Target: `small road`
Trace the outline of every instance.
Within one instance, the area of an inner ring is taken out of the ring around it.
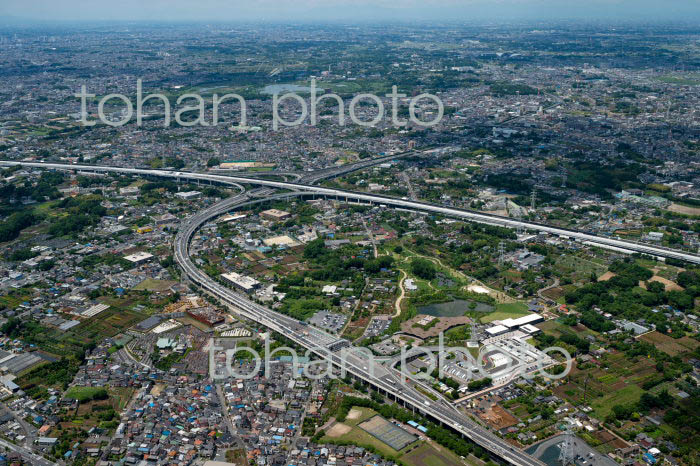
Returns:
[[[557,302],[543,295],[543,293],[551,289],[558,287],[560,284],[559,278],[555,278],[555,280],[553,284],[547,287],[541,289],[537,291],[537,295],[538,297],[551,305],[558,306]]]
[[[126,416],[129,412],[133,410],[134,406],[139,398],[139,395],[147,389],[141,388],[139,390],[134,392],[124,408],[121,413],[120,419],[125,422]],[[107,447],[102,449],[101,456],[100,460],[106,461],[109,457],[112,446],[117,445],[121,443],[121,439],[113,437],[110,443]]]
[[[9,450],[13,451],[21,455],[23,459],[27,460],[30,465],[34,466],[58,466],[58,464],[50,461],[42,457],[35,453],[31,450],[14,444],[3,439],[0,439],[0,446],[4,447]]]
[[[404,282],[407,277],[407,273],[403,269],[399,269],[402,275],[402,276],[399,282],[400,295],[397,299],[395,303],[395,312],[391,317],[394,318],[398,317],[401,313],[401,304],[405,296]]]
[[[405,181],[409,195],[410,200],[418,200],[418,198],[411,183],[409,175],[405,172],[402,172],[400,176]]]
[[[228,430],[233,439],[235,444],[235,449],[240,449],[246,451],[245,445],[241,438],[237,434],[233,424],[230,417],[229,408],[227,404],[226,399],[224,395],[223,390],[220,384],[216,384],[216,391],[222,411],[223,417],[226,424]]]
[[[364,228],[370,240],[373,247],[373,252],[375,260],[378,256],[378,251],[375,237],[373,233],[369,228],[363,216],[361,219]]]

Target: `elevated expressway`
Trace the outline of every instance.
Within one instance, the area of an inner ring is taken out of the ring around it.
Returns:
[[[517,449],[472,421],[445,401],[431,401],[402,382],[397,371],[372,362],[361,350],[343,342],[345,347],[338,353],[337,338],[294,319],[271,310],[220,284],[197,268],[189,257],[189,244],[196,231],[212,219],[234,209],[277,198],[297,196],[325,196],[384,205],[404,209],[430,212],[477,222],[510,227],[520,226],[557,235],[571,237],[597,244],[605,244],[664,257],[675,257],[700,264],[700,257],[676,251],[606,238],[517,220],[419,202],[301,184],[252,178],[160,170],[152,170],[102,166],[45,163],[9,162],[0,162],[4,166],[18,165],[35,168],[103,173],[117,173],[182,180],[205,181],[238,187],[242,184],[281,189],[291,191],[273,196],[268,189],[260,189],[256,195],[264,194],[261,199],[253,199],[253,193],[235,195],[187,218],[176,235],[175,246],[175,259],[189,279],[204,290],[227,304],[238,314],[259,323],[288,338],[322,359],[330,362],[405,405],[453,429],[507,463],[519,466],[544,466],[542,462]]]
[[[71,170],[88,172],[121,173],[142,176],[161,177],[179,180],[205,181],[228,185],[246,184],[295,191],[303,191],[334,198],[371,203],[401,209],[433,213],[464,220],[512,228],[521,228],[550,234],[579,241],[585,244],[626,252],[636,252],[662,258],[672,258],[700,264],[700,255],[658,246],[601,236],[591,233],[562,228],[474,211],[443,206],[413,200],[401,199],[373,194],[349,191],[305,184],[245,177],[175,171],[99,166],[29,162],[0,161],[0,166],[12,166],[19,165],[28,167],[61,170]],[[339,171],[332,171],[323,176],[334,176]],[[308,179],[310,181],[316,181],[320,178]]]
[[[245,194],[240,194],[222,201],[186,219],[177,234],[175,241],[175,259],[190,280],[231,307],[237,314],[254,321],[288,338],[323,360],[345,370],[351,375],[368,383],[396,400],[448,426],[510,464],[521,466],[543,466],[544,464],[519,450],[470,420],[450,405],[442,401],[432,401],[402,384],[397,371],[372,362],[365,356],[366,350],[350,347],[347,341],[340,351],[328,349],[337,343],[339,339],[288,316],[275,312],[220,284],[196,267],[189,256],[189,244],[196,231],[207,222],[231,210],[274,199],[314,195],[308,192],[291,192],[275,195],[264,199],[252,200]]]
[[[274,176],[285,178],[292,178],[297,182],[303,184],[313,184],[323,179],[330,179],[348,173],[395,160],[412,155],[419,155],[423,152],[413,151],[408,151],[387,156],[383,156],[359,161],[338,166],[334,166],[307,172],[294,172],[277,170],[253,172],[241,172],[234,169],[212,169],[210,173],[234,176],[239,175],[246,177],[257,178],[262,178]]]

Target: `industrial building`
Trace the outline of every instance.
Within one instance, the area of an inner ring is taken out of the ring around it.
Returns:
[[[238,289],[247,293],[252,293],[261,286],[260,282],[254,278],[242,275],[235,272],[231,272],[226,274],[222,274],[221,277],[227,282],[231,284]]]
[[[283,221],[291,218],[291,214],[288,212],[276,209],[270,209],[260,213],[260,216],[264,219],[272,221]]]

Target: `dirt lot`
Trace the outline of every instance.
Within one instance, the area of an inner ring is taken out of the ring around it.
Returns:
[[[348,433],[352,430],[352,427],[341,423],[337,423],[331,427],[331,429],[325,434],[329,437],[334,438],[340,437]]]
[[[499,405],[497,404],[492,406],[489,410],[479,416],[483,420],[490,424],[494,428],[498,430],[515,425],[520,421]]]
[[[674,282],[670,280],[657,275],[655,275],[648,281],[652,281],[662,283],[665,287],[665,291],[681,291],[684,289],[678,285]],[[646,289],[645,282],[640,281],[639,286]]]
[[[611,279],[612,277],[616,276],[616,274],[610,271],[608,271],[606,272],[598,278],[599,283],[600,282],[603,281],[607,281]]]
[[[669,206],[667,210],[678,213],[689,215],[700,215],[700,208],[695,207],[691,207],[673,203]]]

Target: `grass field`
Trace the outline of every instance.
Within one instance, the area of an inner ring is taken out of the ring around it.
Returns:
[[[610,392],[601,398],[594,401],[591,404],[598,419],[604,419],[611,411],[613,406],[618,405],[625,405],[637,402],[644,392],[641,388],[636,385],[629,385],[621,389]]]
[[[563,273],[568,274],[572,277],[573,281],[585,281],[589,280],[592,274],[599,276],[607,270],[606,266],[597,263],[590,260],[570,255],[561,255],[556,260],[554,267],[557,270]]]
[[[376,415],[376,412],[367,408],[353,408],[350,412],[345,422],[337,424],[327,431],[321,442],[325,442],[334,441],[344,443],[351,443],[355,445],[364,446],[369,445],[377,449],[382,455],[396,457],[400,455],[400,452],[395,450],[361,429],[357,425]]]
[[[344,422],[335,425],[327,431],[321,442],[327,442],[331,441],[343,443],[349,443],[360,446],[367,445],[374,446],[383,456],[391,456],[401,460],[408,466],[450,466],[462,464],[476,465],[481,464],[478,460],[470,460],[464,461],[452,452],[443,447],[431,445],[432,443],[420,440],[409,445],[400,451],[395,450],[361,429],[358,425],[378,414],[369,408],[357,408],[352,409]]]
[[[671,84],[685,85],[689,85],[693,86],[700,85],[700,75],[696,73],[683,73],[685,74],[673,75],[666,75],[660,76],[656,79],[661,82]]]
[[[519,303],[509,303],[497,304],[495,307],[495,311],[484,316],[479,320],[483,323],[488,323],[497,320],[503,320],[509,318],[516,318],[530,314],[527,304],[517,302]]]
[[[401,461],[410,466],[451,466],[464,463],[459,457],[452,452],[444,448],[440,448],[440,451],[428,443],[423,444],[407,453],[401,457]],[[469,464],[476,464],[471,462],[466,462]]]
[[[81,387],[75,386],[69,388],[65,394],[65,398],[73,399],[77,400],[81,402],[92,400],[97,395],[107,395],[105,388],[101,387]]]
[[[169,280],[159,280],[147,278],[132,289],[139,291],[144,290],[158,292],[163,292],[167,290],[172,286],[176,284],[177,282]]]

